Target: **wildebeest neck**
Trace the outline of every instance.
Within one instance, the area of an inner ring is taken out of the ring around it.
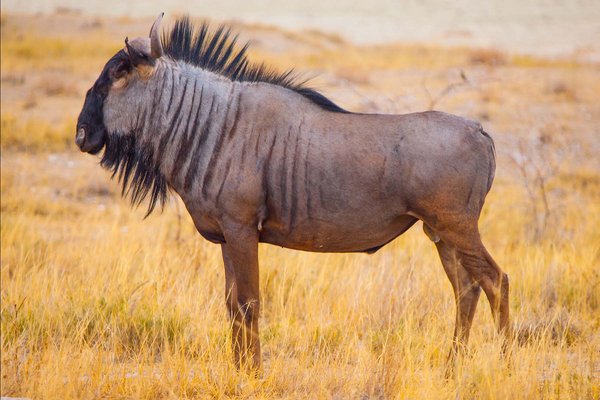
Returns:
[[[122,145],[135,147],[135,152],[122,154],[135,155],[134,159],[144,164],[150,163],[148,170],[159,172],[166,184],[182,195],[187,192],[198,189],[212,179],[211,169],[214,165],[228,132],[232,130],[241,91],[240,84],[222,78],[217,75],[183,63],[165,60],[160,66],[152,79],[138,89],[134,87],[130,89],[137,94],[132,101],[126,102],[121,99],[108,97],[106,106],[113,122],[109,128],[112,132],[122,129],[133,133],[126,135],[129,139],[121,139]],[[130,115],[123,115],[123,108],[131,109]],[[110,135],[114,143],[117,134]],[[158,181],[149,178],[148,183]],[[107,166],[114,163],[104,162]]]

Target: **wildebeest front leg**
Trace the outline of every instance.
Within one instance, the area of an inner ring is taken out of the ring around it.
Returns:
[[[254,370],[261,370],[261,360],[258,324],[260,308],[259,295],[258,239],[258,234],[247,229],[241,228],[235,228],[225,234],[227,243],[222,244],[222,251],[225,268],[226,280],[226,305],[230,316],[232,327],[232,343],[234,362],[238,368]]]

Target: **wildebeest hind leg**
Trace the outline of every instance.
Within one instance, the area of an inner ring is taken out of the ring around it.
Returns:
[[[461,265],[457,258],[456,248],[442,240],[439,240],[435,243],[445,271],[452,285],[454,292],[456,304],[456,320],[452,346],[448,358],[448,365],[447,376],[451,372],[454,359],[457,355],[463,353],[468,342],[471,327],[477,304],[480,296],[481,290],[480,286]]]
[[[508,275],[498,266],[482,243],[477,233],[464,241],[457,249],[458,258],[461,264],[466,270],[472,278],[480,284],[490,303],[491,311],[499,333],[504,334],[506,338],[510,338],[509,306],[509,284]]]
[[[481,243],[476,250],[468,249],[458,249],[459,258],[461,263],[468,272],[482,287],[489,301],[493,317],[497,325],[498,331],[508,336],[510,328],[509,325],[509,286],[508,275],[504,273],[491,257],[483,245]]]
[[[457,258],[462,266],[475,281],[480,285],[489,301],[493,317],[499,332],[510,340],[509,301],[509,283],[508,276],[493,259],[481,241],[476,222],[468,223],[464,222],[460,224],[445,225],[439,224],[436,230],[442,240],[455,246]]]

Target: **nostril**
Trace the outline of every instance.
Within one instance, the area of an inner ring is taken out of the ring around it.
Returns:
[[[84,128],[82,127],[80,127],[77,132],[77,134],[75,140],[77,146],[81,148],[83,145],[85,141],[86,133]]]

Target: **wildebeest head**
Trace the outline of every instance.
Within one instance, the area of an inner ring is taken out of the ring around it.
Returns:
[[[109,134],[121,132],[128,132],[133,129],[131,113],[127,112],[125,106],[135,105],[144,85],[152,76],[156,68],[157,61],[163,54],[163,49],[160,37],[160,27],[163,14],[161,14],[152,26],[149,37],[139,37],[132,40],[125,39],[125,47],[112,57],[106,64],[99,77],[87,93],[83,108],[78,118],[77,131],[75,142],[82,152],[93,154],[100,152],[105,145]]]

